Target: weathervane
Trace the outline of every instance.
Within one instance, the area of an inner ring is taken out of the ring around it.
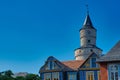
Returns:
[[[86,4],[87,14],[89,14],[89,9],[88,4]]]

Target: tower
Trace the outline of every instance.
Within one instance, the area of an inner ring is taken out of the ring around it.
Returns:
[[[97,31],[93,26],[92,22],[90,18],[89,13],[87,13],[84,23],[81,29],[79,30],[80,34],[80,41],[81,47],[76,49],[75,50],[75,60],[85,60],[90,54],[92,52],[96,53],[99,57],[102,52],[102,50],[96,46],[96,39],[97,35],[96,37],[96,31]]]

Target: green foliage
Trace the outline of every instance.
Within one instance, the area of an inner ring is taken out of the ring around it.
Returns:
[[[14,79],[16,80],[26,80],[25,77],[19,76]]]
[[[9,77],[5,75],[1,75],[3,76],[0,76],[0,80],[14,80],[14,78],[13,77]]]
[[[40,77],[38,75],[34,74],[29,74],[26,76],[26,80],[40,80]]]
[[[5,75],[9,77],[10,77],[14,74],[13,73],[11,70],[7,70],[6,72],[5,70]]]
[[[13,74],[11,70],[6,70],[8,71],[0,72],[0,80],[14,80],[14,78],[12,76]]]
[[[0,80],[41,80],[39,76],[35,74],[28,74],[28,75],[24,77],[20,76],[18,76],[15,78],[12,77],[12,75],[14,75],[12,71],[11,70],[7,70],[7,71],[0,72]]]

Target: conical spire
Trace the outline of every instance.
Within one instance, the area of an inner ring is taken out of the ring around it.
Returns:
[[[91,28],[95,29],[93,26],[92,22],[90,18],[89,13],[88,13],[86,17],[82,28]]]
[[[91,20],[89,16],[89,15],[88,13],[86,17],[83,25],[86,26],[93,26]]]
[[[95,29],[96,30],[93,26],[92,22],[89,15],[89,12],[87,12],[87,15],[84,22],[83,26],[79,31],[83,29],[89,29],[87,28],[91,29]]]
[[[92,22],[89,15],[89,10],[88,5],[86,5],[87,11],[87,15],[84,22],[83,27],[84,28],[94,28],[95,29],[92,24]]]

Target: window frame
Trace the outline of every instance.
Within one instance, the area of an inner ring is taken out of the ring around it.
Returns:
[[[48,78],[48,74],[49,74],[49,79],[52,80],[51,77],[51,73],[45,73],[44,73],[44,80],[48,80],[45,78]]]
[[[68,79],[69,80],[77,80],[77,72],[69,72],[67,73]],[[72,79],[71,77],[72,75]]]
[[[95,57],[91,57],[90,60],[90,68],[97,68],[97,63],[96,62],[97,58]],[[95,58],[96,59],[95,62],[95,67],[93,67],[93,60],[91,59]]]
[[[98,80],[101,80],[100,71],[97,71]]]
[[[52,80],[54,80],[54,78],[58,78],[56,79],[59,80],[59,72],[52,72]],[[57,76],[58,77],[55,76],[56,74]]]
[[[95,80],[94,75],[94,71],[87,71],[86,74],[86,80],[92,80],[87,77],[90,76],[91,76],[91,74],[92,72],[93,80]],[[90,74],[90,75],[89,75],[89,74]]]
[[[108,64],[108,80],[112,80],[111,77],[111,73],[113,73],[114,79],[115,80],[116,76],[115,75],[117,71],[118,75],[118,80],[120,79],[120,63],[118,63],[114,64]],[[119,70],[112,70],[111,71],[111,66],[113,66],[114,68],[113,69],[115,68],[115,65],[117,65],[118,69]]]

